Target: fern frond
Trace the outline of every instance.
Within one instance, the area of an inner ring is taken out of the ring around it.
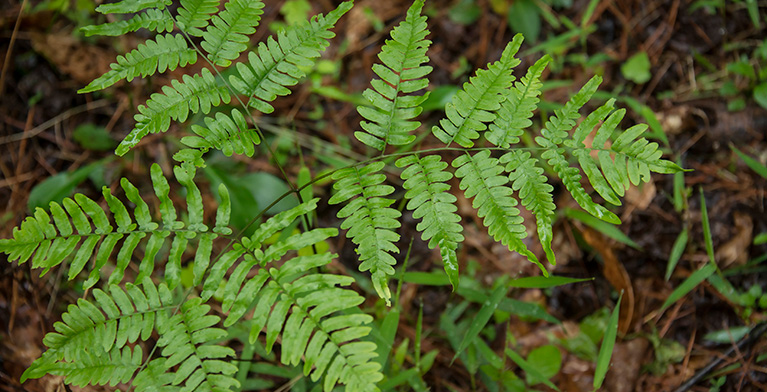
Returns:
[[[225,9],[213,17],[202,37],[201,47],[208,52],[208,59],[217,66],[228,67],[234,59],[238,58],[240,54],[247,49],[247,42],[249,42],[249,36],[255,32],[255,28],[258,26],[264,5],[261,0],[228,0],[225,5]]]
[[[103,14],[115,14],[113,13],[121,14],[136,13],[146,9],[164,9],[172,4],[172,0],[123,0],[114,3],[102,4],[98,6],[95,10]]]
[[[214,13],[218,12],[220,0],[181,0],[177,15],[176,22],[181,30],[192,36],[201,37],[205,33],[201,30],[209,26],[209,21]]]
[[[84,26],[81,30],[86,36],[100,35],[105,36],[118,36],[133,32],[143,28],[158,33],[173,31],[173,18],[167,10],[149,8],[143,13],[135,15],[131,19],[97,25]]]
[[[350,277],[317,273],[307,274],[311,269],[328,264],[335,255],[324,253],[308,256],[302,256],[291,259],[278,269],[273,268],[268,271],[270,280],[258,294],[251,332],[252,342],[266,326],[266,348],[270,352],[278,336],[282,336],[281,363],[288,365],[297,365],[304,359],[304,373],[316,381],[324,376],[323,391],[331,391],[337,383],[346,384],[346,391],[379,391],[375,384],[384,377],[380,372],[380,364],[371,360],[376,356],[374,343],[354,340],[367,336],[371,328],[364,326],[373,320],[370,315],[347,312],[363,302],[364,298],[352,290],[339,287],[351,284],[354,280]]]
[[[157,35],[156,40],[148,40],[124,56],[117,56],[117,62],[110,65],[112,69],[78,91],[80,94],[104,89],[123,79],[129,82],[138,76],[144,77],[168,70],[172,71],[179,66],[183,67],[189,64],[193,64],[198,60],[196,51],[188,47],[186,41],[182,35],[178,34]]]
[[[487,69],[481,69],[477,71],[476,75],[463,85],[463,90],[459,91],[445,107],[446,117],[440,121],[439,126],[435,125],[432,129],[432,133],[441,141],[449,146],[454,142],[468,149],[474,145],[473,139],[477,139],[479,135],[478,131],[486,130],[486,123],[494,121],[496,117],[496,112],[505,98],[504,92],[510,88],[514,80],[512,69],[521,62],[514,57],[519,49],[523,39],[521,34],[517,34],[504,50],[500,60],[489,65]]]
[[[506,171],[510,173],[509,178],[512,184],[512,189],[519,192],[519,199],[523,206],[536,217],[536,221],[538,237],[547,258],[552,265],[556,264],[555,256],[551,248],[551,244],[553,237],[552,228],[554,213],[556,207],[553,201],[553,187],[549,184],[543,168],[537,166],[538,160],[532,157],[530,152],[518,150],[514,150],[505,154],[500,158],[500,162],[506,164]]]
[[[83,352],[87,352],[91,355],[100,356],[122,349],[129,343],[135,343],[139,338],[143,341],[150,337],[155,326],[163,323],[165,312],[175,305],[172,294],[164,283],[156,287],[148,277],[142,281],[142,289],[128,282],[123,290],[118,285],[110,285],[108,293],[98,289],[93,290],[94,301],[79,299],[77,304],[69,305],[67,312],[62,315],[62,321],[54,324],[55,332],[47,333],[43,340],[47,349],[41,357],[34,361],[21,377],[22,382],[29,378],[38,378],[57,366],[63,366],[62,370],[76,365],[59,364],[63,362],[70,363],[82,360]]]
[[[207,127],[203,127],[195,124],[190,129],[199,136],[188,136],[181,139],[181,143],[193,148],[201,149],[205,152],[212,148],[222,151],[226,156],[230,156],[235,153],[252,157],[255,152],[254,146],[260,144],[260,138],[255,129],[249,128],[245,118],[239,110],[233,109],[229,117],[223,113],[216,113],[215,118],[207,117],[204,120]]]
[[[460,186],[467,198],[474,198],[472,205],[477,210],[477,214],[480,218],[484,218],[483,223],[488,229],[488,233],[497,241],[508,247],[511,251],[515,251],[525,256],[530,261],[539,266],[544,275],[548,275],[547,271],[532,252],[526,246],[522,240],[526,237],[526,230],[520,212],[516,207],[517,201],[511,195],[513,190],[507,186],[509,179],[501,175],[503,168],[496,158],[491,158],[489,150],[482,150],[473,155],[467,152],[457,157],[452,164],[456,169],[455,176],[461,179]]]
[[[141,139],[149,133],[165,132],[169,129],[171,120],[182,122],[186,120],[190,112],[208,114],[212,107],[218,106],[222,103],[229,103],[231,98],[226,87],[218,84],[214,76],[208,69],[204,68],[201,73],[193,76],[184,75],[181,82],[173,80],[170,86],[164,86],[161,93],[152,94],[150,99],[144,104],[138,107],[139,113],[134,116],[136,123],[135,127],[124,139],[116,149],[115,154],[122,156],[131,148],[138,144]]]
[[[625,109],[616,110],[604,118],[613,108],[613,101],[611,100],[587,117],[575,131],[571,140],[565,140],[564,145],[573,148],[572,153],[578,161],[592,186],[606,201],[618,205],[625,192],[632,185],[638,185],[649,180],[651,171],[662,173],[672,173],[682,170],[672,162],[661,159],[662,154],[657,143],[651,143],[641,136],[648,127],[644,124],[638,124],[623,132],[611,143],[615,130],[625,114]],[[600,121],[604,121],[598,127],[589,149],[585,146],[584,141]],[[596,162],[592,156],[595,152]]]
[[[127,346],[121,349],[114,348],[109,352],[81,350],[74,362],[60,361],[38,368],[36,372],[41,375],[48,374],[65,377],[67,384],[82,387],[89,385],[107,385],[114,386],[119,383],[127,383],[143,363],[143,351],[139,345],[132,350]]]
[[[424,39],[428,34],[426,18],[420,14],[424,4],[424,0],[416,0],[409,9],[405,20],[392,30],[391,39],[386,42],[378,56],[382,63],[373,65],[373,70],[380,79],[371,81],[372,88],[368,88],[363,94],[374,107],[358,106],[358,111],[366,120],[359,125],[367,132],[355,132],[355,137],[363,143],[380,151],[384,151],[387,145],[406,145],[415,140],[415,136],[409,134],[421,124],[417,121],[411,121],[422,111],[421,104],[429,95],[405,95],[425,88],[428,84],[426,77],[431,71],[433,67],[422,65],[428,61],[426,53],[432,41]]]
[[[250,97],[247,105],[267,114],[275,110],[269,103],[278,97],[290,94],[288,87],[295,85],[299,79],[305,76],[305,69],[313,65],[314,61],[329,44],[328,40],[335,35],[329,30],[334,27],[339,18],[351,8],[352,2],[344,2],[326,16],[320,15],[314,17],[311,21],[298,25],[290,26],[277,34],[277,40],[270,36],[265,43],[261,42],[257,49],[248,54],[248,63],[236,63],[237,74],[230,76],[230,82],[234,89],[244,95]]]
[[[361,169],[355,166],[338,170],[333,176],[337,193],[330,198],[329,204],[337,204],[349,201],[338,213],[338,217],[344,219],[341,229],[349,229],[346,235],[358,246],[359,260],[362,262],[359,267],[360,271],[371,271],[373,284],[379,296],[389,302],[391,295],[388,285],[388,276],[394,274],[395,258],[389,253],[398,253],[399,249],[393,244],[399,240],[399,236],[394,230],[400,227],[399,218],[402,213],[390,207],[395,201],[384,197],[393,193],[394,188],[388,185],[384,185],[385,175],[379,172],[385,167],[383,162],[378,161],[369,164]]]
[[[456,212],[456,197],[449,193],[450,186],[448,182],[453,176],[450,172],[443,170],[449,165],[437,155],[432,155],[421,158],[415,155],[408,155],[396,161],[397,166],[404,169],[400,176],[404,181],[403,186],[407,191],[404,198],[409,199],[406,207],[413,212],[413,219],[422,219],[415,229],[422,233],[422,239],[429,242],[429,248],[439,247],[445,270],[454,289],[458,286],[458,266],[456,253],[457,245],[465,239],[462,234],[461,218]]]
[[[163,322],[157,324],[157,331],[160,337],[157,342],[158,347],[162,347],[161,355],[165,358],[160,369],[164,368],[165,372],[172,376],[171,386],[183,385],[183,390],[194,391],[209,391],[213,390],[226,391],[239,387],[239,383],[233,376],[238,367],[224,359],[236,356],[232,348],[215,344],[215,342],[226,337],[228,333],[222,329],[212,327],[220,321],[219,316],[210,314],[210,306],[202,303],[202,298],[196,297],[185,302],[181,307],[179,312]],[[175,371],[171,370],[174,366],[178,366]],[[170,381],[170,376],[165,379]]]
[[[507,91],[505,100],[502,104],[493,123],[489,125],[488,131],[485,135],[487,140],[498,147],[507,148],[519,142],[519,136],[523,135],[523,130],[532,125],[531,117],[538,106],[542,85],[540,78],[546,66],[551,60],[551,56],[545,55],[532,66],[528,70],[525,76],[515,83],[515,86]]]
[[[620,220],[615,214],[593,201],[580,183],[581,176],[578,168],[571,167],[565,155],[565,148],[561,146],[569,136],[569,131],[575,127],[576,120],[580,118],[579,109],[586,104],[598,87],[602,79],[598,76],[594,76],[566,103],[564,107],[555,111],[555,115],[550,117],[541,132],[541,136],[535,138],[536,143],[547,150],[541,155],[554,170],[576,202],[585,210],[596,217],[611,223],[619,224]],[[594,121],[597,117],[591,117]]]
[[[44,268],[43,273],[60,264],[74,254],[69,270],[69,280],[74,279],[85,267],[88,261],[95,255],[94,267],[84,285],[87,289],[100,281],[102,268],[108,261],[113,251],[117,248],[116,265],[109,278],[109,284],[115,284],[120,282],[139,244],[145,242],[144,256],[138,267],[139,281],[153,272],[157,256],[161,248],[172,238],[168,259],[165,265],[165,281],[173,288],[180,282],[181,257],[190,239],[201,233],[200,247],[220,234],[228,234],[229,197],[225,187],[219,188],[222,199],[222,207],[213,233],[208,234],[209,227],[202,223],[203,208],[200,192],[193,180],[194,168],[190,163],[174,169],[177,180],[187,189],[188,224],[177,220],[177,213],[168,195],[170,188],[159,167],[156,163],[151,169],[153,185],[160,204],[161,225],[153,221],[148,206],[131,183],[124,178],[120,183],[129,201],[135,205],[134,212],[135,220],[131,218],[125,205],[105,187],[103,194],[117,227],[113,227],[103,209],[94,201],[81,194],[76,194],[74,199],[65,198],[61,204],[51,203],[51,215],[40,208],[13,231],[13,238],[0,240],[0,252],[8,254],[8,260],[23,263],[31,260],[32,268]]]

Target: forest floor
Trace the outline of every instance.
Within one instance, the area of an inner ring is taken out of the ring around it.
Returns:
[[[543,290],[512,291],[515,299],[539,304],[561,324],[515,316],[499,324],[491,348],[502,348],[507,330],[523,353],[555,341],[561,352],[562,367],[550,380],[563,391],[590,390],[595,364],[578,354],[574,343],[585,318],[593,321],[615,306],[618,292],[623,291],[619,337],[605,387],[609,391],[672,391],[693,379],[683,390],[767,391],[767,336],[754,336],[767,320],[767,247],[757,236],[767,232],[766,179],[739,157],[732,146],[764,166],[767,161],[767,108],[767,70],[767,5],[758,1],[625,0],[597,2],[591,17],[584,21],[588,0],[527,1],[540,25],[538,40],[528,38],[522,48],[518,76],[545,52],[555,59],[545,76],[544,108],[555,108],[595,74],[603,75],[602,95],[588,110],[613,96],[629,111],[623,125],[650,121],[667,158],[692,171],[677,175],[654,175],[651,182],[629,192],[617,213],[622,218],[621,237],[590,225],[577,214],[559,214],[554,229],[555,275],[594,280]],[[78,1],[64,9],[53,1],[29,1],[20,17],[21,0],[3,0],[0,15],[0,238],[8,238],[38,200],[50,200],[52,193],[77,191],[96,197],[102,185],[113,187],[123,175],[136,184],[146,183],[149,164],[157,162],[168,171],[174,143],[162,143],[164,135],[148,137],[128,159],[115,157],[109,150],[132,128],[135,106],[183,71],[118,85],[107,94],[76,94],[78,90],[105,71],[116,56],[147,38],[140,33],[111,39],[85,38],[73,30],[94,20],[94,14]],[[335,42],[323,55],[325,70],[312,73],[313,80],[278,102],[274,113],[264,120],[263,128],[276,136],[269,140],[293,181],[302,163],[318,172],[339,157],[319,144],[306,143],[301,147],[283,135],[287,131],[339,145],[351,140],[359,122],[354,103],[374,75],[370,70],[389,28],[403,19],[409,1],[363,1],[337,25]],[[20,373],[43,351],[42,337],[80,293],[55,269],[41,278],[37,271],[0,260],[0,391],[65,391],[61,378],[51,377],[19,384]],[[535,22],[506,15],[513,1],[463,1],[431,0],[427,4],[431,34],[432,84],[448,94],[489,61],[496,60],[515,28],[535,32]],[[433,391],[486,390],[475,383],[466,366],[451,362],[454,351],[439,331],[440,317],[448,306],[461,301],[445,286],[405,284],[399,301],[404,311],[396,343],[414,339],[418,309],[423,308],[423,352],[438,349],[435,363],[423,379]],[[536,267],[506,251],[471,224],[459,254],[462,269],[472,270],[476,281],[489,283],[500,275],[524,276],[539,274]],[[707,207],[715,261],[736,292],[726,295],[706,280],[666,309],[660,307],[671,292],[708,261],[701,210],[701,194]],[[409,271],[441,270],[435,254],[419,239],[413,241]],[[237,161],[243,171],[280,174],[264,156]],[[688,234],[686,244],[670,277],[665,277],[673,246],[683,231]],[[262,26],[281,20],[280,1],[267,1]],[[560,185],[556,202],[559,209],[578,207]],[[318,220],[336,226],[335,209],[322,207]],[[415,233],[412,221],[401,230],[405,249]],[[328,12],[334,1],[312,1],[313,12]],[[438,108],[423,115],[424,124],[432,124],[444,114]],[[471,208],[458,208],[466,222],[480,222]],[[354,250],[341,241],[332,245],[341,256]],[[59,182],[37,188],[43,181],[58,174]],[[342,155],[364,153],[353,143]],[[331,192],[327,183],[314,191],[320,195]],[[749,12],[749,3],[756,4],[756,19]],[[255,39],[262,39],[269,31],[264,27]],[[436,140],[424,139],[424,149]],[[169,135],[182,134],[177,126]]]

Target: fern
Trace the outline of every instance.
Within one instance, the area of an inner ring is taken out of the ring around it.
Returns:
[[[102,205],[80,194],[35,211],[0,246],[10,261],[27,262],[44,273],[65,263],[69,279],[88,274],[84,286],[93,294],[70,306],[43,341],[49,349],[23,374],[23,380],[57,373],[76,386],[130,383],[136,391],[239,390],[228,329],[246,330],[250,345],[261,339],[269,352],[279,345],[280,361],[286,366],[302,366],[303,373],[328,392],[341,383],[349,391],[377,391],[384,360],[376,360],[377,353],[386,351],[370,341],[372,317],[357,309],[365,299],[349,287],[355,279],[328,272],[336,254],[319,251],[321,243],[338,235],[338,228],[309,226],[319,199],[311,199],[259,223],[251,235],[234,234],[228,226],[232,206],[226,186],[220,186],[215,223],[207,223],[194,173],[210,150],[253,156],[262,136],[250,108],[268,115],[276,98],[290,94],[335,35],[331,30],[353,4],[345,1],[330,13],[290,26],[262,42],[239,61],[260,21],[264,2],[253,0],[229,0],[219,12],[219,0],[182,0],[176,12],[169,8],[170,0],[128,0],[99,6],[99,12],[135,14],[131,19],[85,28],[86,34],[123,34],[143,28],[159,33],[113,63],[112,69],[81,90],[87,92],[194,63],[200,53],[214,66],[172,82],[138,108],[135,127],[115,150],[121,156],[150,133],[160,133],[198,113],[203,117],[180,142],[187,147],[174,154],[173,174],[187,201],[183,211],[171,200],[171,184],[156,164],[149,169],[156,201],[147,203],[134,185],[122,178],[120,185],[127,203],[104,187]],[[372,70],[378,77],[363,94],[371,106],[357,108],[363,119],[354,137],[382,155],[334,171],[331,204],[343,204],[337,215],[346,234],[356,246],[362,271],[370,271],[374,289],[388,304],[392,298],[387,281],[395,272],[400,210],[392,208],[398,196],[382,170],[395,155],[404,189],[403,204],[419,222],[415,228],[431,249],[438,247],[451,285],[458,287],[458,249],[465,238],[450,183],[454,177],[493,238],[547,271],[530,249],[519,203],[535,216],[538,236],[549,263],[556,263],[551,246],[555,209],[552,186],[544,173],[549,167],[582,208],[602,220],[618,223],[617,215],[592,200],[584,185],[587,181],[604,200],[617,205],[628,187],[649,180],[651,172],[671,173],[682,169],[661,157],[658,145],[643,138],[644,124],[618,130],[625,113],[612,99],[582,119],[580,113],[601,82],[595,76],[546,122],[536,140],[541,155],[516,146],[525,132],[529,132],[542,88],[541,78],[550,58],[544,55],[517,83],[512,73],[523,37],[517,35],[506,47],[499,60],[478,71],[445,108],[446,116],[430,132],[447,147],[385,155],[387,147],[413,145],[422,107],[428,87],[428,33],[423,0],[416,0],[384,45]],[[243,107],[210,113],[239,94],[245,97]],[[181,284],[181,268],[191,268],[193,277]],[[439,153],[448,150],[456,154],[450,166]],[[496,148],[475,147],[482,137]],[[202,38],[198,50],[190,37]],[[498,159],[490,151],[505,149]],[[103,270],[107,281],[98,289]]]
[[[125,137],[116,150],[117,155],[123,155],[140,141],[146,134],[165,132],[169,129],[171,120],[184,122],[191,113],[201,113],[206,114],[210,112],[211,108],[230,101],[231,97],[227,89],[217,83],[212,73],[206,68],[199,74],[192,76],[184,75],[181,82],[173,80],[171,86],[163,86],[163,94],[156,93],[143,105],[138,107],[139,113],[133,116],[137,123],[135,128]]]
[[[255,32],[255,27],[258,25],[264,4],[259,0],[228,0],[225,6],[225,10],[214,16],[203,35],[201,47],[207,51],[209,60],[216,65],[227,67],[247,48],[248,36]]]
[[[431,41],[425,39],[428,33],[426,29],[426,17],[420,15],[424,1],[418,0],[408,10],[406,19],[392,30],[391,35],[392,39],[387,41],[378,55],[383,64],[374,64],[373,71],[382,79],[371,81],[373,89],[367,89],[363,94],[374,107],[359,106],[358,111],[366,120],[359,125],[367,132],[355,132],[355,137],[363,143],[380,151],[384,151],[387,145],[406,145],[415,140],[415,136],[409,133],[419,127],[420,123],[411,120],[421,112],[421,105],[429,95],[401,95],[424,89],[428,84],[426,77],[431,71],[432,67],[422,65],[429,60],[426,54]]]
[[[452,164],[456,169],[456,177],[461,178],[460,187],[464,192],[467,198],[474,198],[472,206],[477,210],[477,215],[484,219],[483,223],[488,229],[489,234],[508,248],[525,256],[532,262],[538,265],[544,274],[547,275],[547,271],[532,252],[530,252],[522,241],[526,235],[520,211],[516,208],[517,202],[511,195],[512,191],[506,185],[510,179],[500,175],[503,170],[496,158],[491,158],[489,150],[483,150],[473,155],[466,153],[456,158]]]
[[[163,9],[172,4],[172,0],[122,0],[114,3],[104,4],[99,5],[95,10],[103,14],[125,14],[136,13],[148,9]]]
[[[178,67],[196,63],[197,59],[197,54],[194,50],[189,48],[183,36],[178,34],[157,35],[156,40],[149,40],[124,56],[117,56],[117,62],[110,65],[112,69],[77,92],[83,93],[97,91],[106,88],[123,79],[130,81],[139,76],[144,77],[168,70],[172,71]]]
[[[220,0],[181,0],[176,22],[180,29],[184,31],[191,36],[202,37],[204,33],[202,29],[208,27],[210,19],[214,13],[218,11]]]
[[[512,85],[514,78],[511,74],[511,69],[519,64],[519,60],[514,57],[522,42],[522,36],[518,34],[505,48],[500,60],[489,65],[487,69],[478,70],[476,76],[472,77],[445,107],[446,118],[441,120],[438,126],[432,127],[432,133],[441,141],[449,146],[454,142],[463,147],[469,148],[474,145],[473,140],[479,137],[478,131],[484,130],[488,127],[485,123],[492,122],[497,116],[493,113],[498,110],[504,99],[504,92]]]
[[[248,63],[237,63],[236,68],[239,75],[232,75],[229,82],[240,94],[250,97],[247,105],[267,114],[273,112],[274,108],[268,103],[280,96],[288,95],[290,91],[287,87],[295,85],[299,79],[305,76],[305,72],[302,68],[311,66],[315,58],[319,57],[321,51],[328,46],[328,40],[334,36],[330,30],[342,15],[350,10],[352,2],[344,2],[326,16],[319,15],[314,17],[310,22],[295,26],[291,26],[277,34],[277,39],[269,37],[266,44],[260,43],[256,51],[249,52]]]
[[[390,207],[395,201],[384,197],[391,194],[394,190],[392,186],[382,184],[386,176],[379,172],[384,166],[383,162],[373,162],[362,168],[353,167],[339,170],[332,175],[336,182],[334,187],[338,192],[329,199],[330,204],[349,203],[338,212],[338,217],[344,219],[341,228],[350,230],[346,234],[358,247],[359,259],[361,263],[359,267],[360,271],[370,270],[374,287],[379,296],[389,302],[391,295],[388,285],[388,276],[393,275],[396,261],[390,253],[398,253],[399,249],[393,244],[399,240],[399,235],[393,230],[399,228],[400,224],[397,219],[401,216],[400,212]]]
[[[170,33],[173,29],[173,19],[167,10],[151,8],[144,13],[135,15],[132,19],[92,26],[85,26],[80,30],[87,36],[99,35],[110,36],[118,36],[133,32],[143,28],[151,31],[161,33],[166,31]]]
[[[215,119],[208,117],[205,118],[206,128],[198,125],[192,125],[191,130],[198,136],[189,136],[182,138],[181,142],[186,145],[193,148],[202,149],[206,152],[211,148],[222,151],[226,156],[230,156],[235,153],[246,155],[250,157],[255,153],[254,145],[260,144],[260,138],[257,132],[253,129],[248,127],[245,117],[236,109],[232,109],[231,116],[228,116],[222,113],[217,113]]]
[[[397,167],[404,168],[401,176],[404,181],[403,187],[407,190],[404,198],[409,199],[407,208],[413,211],[413,218],[423,220],[415,227],[422,235],[422,239],[429,242],[429,248],[439,247],[445,270],[454,289],[458,286],[458,265],[456,251],[458,244],[464,240],[460,223],[461,219],[456,213],[457,209],[455,205],[457,198],[448,192],[450,186],[446,183],[454,176],[449,172],[443,170],[449,165],[436,155],[432,155],[422,158],[412,155],[401,158],[396,162]]]
[[[169,185],[157,164],[152,166],[152,181],[161,206],[162,226],[152,220],[147,204],[139,195],[138,191],[129,181],[122,179],[121,185],[129,201],[134,204],[135,222],[130,216],[124,204],[105,187],[103,193],[117,227],[111,225],[106,214],[96,202],[80,194],[75,195],[74,200],[66,197],[61,204],[53,202],[50,206],[51,215],[40,208],[13,231],[13,238],[0,240],[0,251],[8,254],[9,260],[24,263],[30,260],[33,268],[41,268],[46,272],[74,254],[69,270],[69,280],[74,279],[85,267],[88,261],[95,256],[94,265],[84,285],[87,289],[96,284],[101,278],[100,270],[109,260],[111,254],[117,249],[116,265],[109,277],[109,284],[116,284],[123,280],[125,271],[131,261],[134,252],[140,243],[146,243],[144,256],[138,268],[140,277],[149,276],[153,271],[157,254],[169,238],[173,237],[168,260],[165,266],[165,281],[174,288],[180,280],[181,254],[186,247],[188,240],[210,229],[202,223],[202,202],[199,191],[192,179],[194,175],[194,168],[190,165],[176,168],[175,175],[186,188],[189,211],[189,224],[177,220],[177,212],[168,196]],[[225,227],[228,222],[228,214],[221,216],[213,230],[217,233],[231,234],[231,229]],[[224,204],[220,208],[228,210],[228,194],[225,187],[219,187]]]

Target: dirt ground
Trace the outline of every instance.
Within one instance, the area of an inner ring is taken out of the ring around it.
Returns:
[[[514,318],[506,325],[520,346],[528,349],[547,343],[550,336],[571,337],[581,320],[605,307],[614,308],[617,291],[624,290],[619,339],[605,387],[609,391],[709,391],[712,379],[727,376],[721,391],[767,391],[766,337],[714,343],[703,338],[707,333],[744,326],[762,327],[767,320],[764,308],[741,306],[705,281],[668,309],[660,310],[665,298],[707,260],[701,211],[701,191],[705,197],[716,261],[738,293],[757,286],[767,292],[766,244],[754,245],[756,235],[767,232],[766,181],[733,152],[731,145],[765,165],[767,158],[767,111],[750,96],[756,82],[727,66],[744,57],[753,67],[767,69],[765,62],[751,55],[767,38],[767,4],[757,1],[761,24],[755,27],[744,2],[723,2],[721,8],[700,7],[701,0],[619,0],[598,2],[589,23],[595,28],[581,40],[578,35],[551,49],[558,65],[543,78],[553,82],[543,96],[545,102],[561,103],[597,71],[605,78],[600,91],[634,99],[634,104],[620,99],[619,106],[630,106],[625,125],[647,121],[638,109],[646,105],[654,114],[667,139],[665,156],[690,169],[675,187],[673,175],[654,175],[651,183],[629,192],[618,214],[624,220],[619,230],[638,245],[630,247],[571,217],[560,215],[555,226],[556,275],[595,279],[550,290],[514,291],[515,298],[539,303],[563,324]],[[84,148],[72,135],[81,124],[98,124],[119,140],[132,128],[134,107],[182,72],[178,70],[148,81],[122,83],[105,94],[77,94],[77,90],[105,71],[116,56],[147,38],[141,33],[110,39],[83,38],[72,33],[78,22],[70,15],[48,10],[37,1],[24,1],[26,10],[20,17],[21,0],[1,0],[0,11],[0,238],[7,238],[29,212],[27,201],[33,189],[48,177],[101,161],[108,187],[124,176],[139,184],[153,161],[169,168],[171,152],[160,136],[147,137],[130,159],[100,161],[113,154]],[[50,377],[19,384],[20,373],[44,350],[42,339],[69,304],[75,302],[79,294],[57,269],[40,278],[38,271],[0,261],[0,391],[67,391],[60,378]],[[481,0],[474,2],[481,12],[475,22],[463,26],[448,15],[458,1],[430,0],[432,86],[460,85],[473,69],[497,58],[512,34],[508,20],[492,7],[513,2]],[[364,91],[374,74],[370,71],[389,28],[402,20],[409,1],[363,1],[334,29],[339,35],[323,57],[339,64],[338,76],[323,75],[320,82],[348,94]],[[308,83],[275,104],[276,112],[263,121],[336,143],[343,136],[350,140],[360,121],[352,102],[312,93]],[[478,264],[480,279],[491,279],[501,274],[536,274],[537,268],[508,255],[479,229],[469,234],[460,252],[462,269],[471,259]],[[454,352],[445,340],[431,335],[423,341],[424,351],[440,349],[434,366],[424,379],[433,391],[484,390],[473,385],[465,367],[450,363]],[[401,303],[406,312],[414,312],[424,303],[424,330],[435,329],[447,304],[458,299],[445,287],[404,285]],[[563,391],[590,390],[595,365],[563,350],[563,369],[551,380]],[[648,53],[650,80],[638,84],[626,79],[620,66],[641,50]],[[572,0],[570,6],[549,6],[550,1],[535,2],[553,15],[580,22],[588,4],[587,0]],[[685,227],[689,229],[689,243],[669,281],[664,276],[674,242]],[[413,242],[413,270],[428,271],[438,266],[425,243]],[[265,156],[241,161],[251,170],[278,173]],[[554,27],[544,20],[538,44],[567,32],[567,26]],[[397,340],[415,337],[415,317],[403,318]],[[262,26],[280,18],[278,1],[267,1]],[[86,180],[76,190],[96,198],[102,186]],[[524,54],[516,75],[522,74],[543,52]],[[333,209],[326,206],[319,211],[319,222],[337,224]],[[578,207],[558,186],[557,207]],[[285,157],[290,176],[298,174],[298,153]],[[309,167],[321,167],[324,163],[305,148],[302,155]],[[402,230],[405,247],[414,233],[415,222],[406,220]],[[333,0],[312,1],[315,12],[327,12],[334,4]],[[439,110],[427,113],[422,122],[432,124],[443,115]],[[339,241],[336,245],[342,256],[353,249]],[[491,345],[500,351],[504,343],[500,337]],[[592,65],[580,59],[605,57]],[[367,17],[362,8],[367,7],[378,20]],[[264,28],[255,37],[261,40],[268,32]],[[348,42],[344,51],[338,50],[341,40]],[[363,153],[357,144],[350,153]],[[182,134],[176,125],[170,133]]]

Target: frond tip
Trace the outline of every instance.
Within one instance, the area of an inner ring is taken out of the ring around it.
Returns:
[[[384,151],[387,145],[405,145],[415,141],[416,136],[409,134],[421,124],[413,120],[422,110],[420,106],[428,96],[427,94],[417,95],[407,95],[425,88],[428,84],[426,77],[431,71],[433,67],[422,65],[428,61],[426,54],[431,41],[425,39],[429,32],[426,28],[426,17],[420,15],[423,5],[423,0],[416,0],[408,11],[406,19],[392,30],[391,39],[386,42],[378,56],[383,64],[375,64],[372,69],[380,79],[371,81],[372,88],[367,89],[363,94],[374,107],[358,106],[358,112],[368,121],[362,121],[360,125],[367,132],[355,132],[355,137],[363,143],[380,151]]]

